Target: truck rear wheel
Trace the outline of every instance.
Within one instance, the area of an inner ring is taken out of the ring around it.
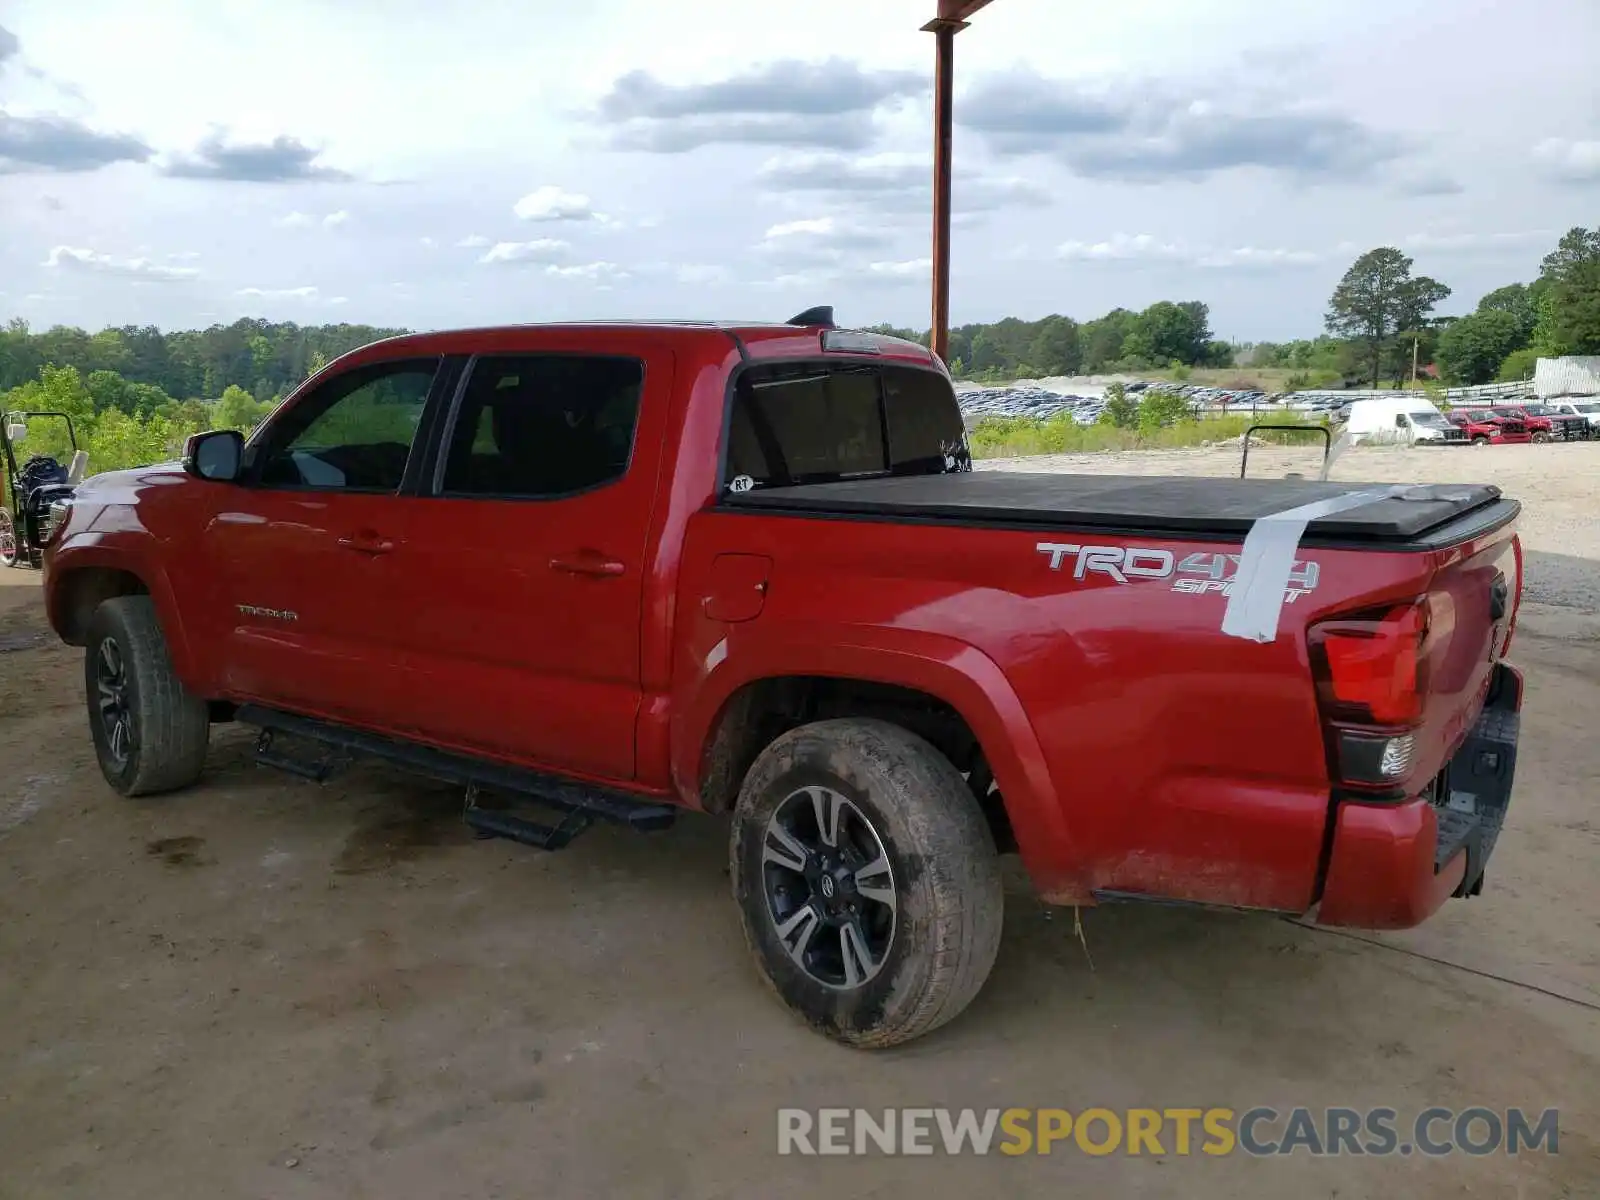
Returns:
[[[747,942],[766,979],[786,1005],[819,1032],[848,1045],[875,1049],[909,1041],[940,1027],[963,1011],[980,990],[996,959],[1003,924],[1003,891],[998,857],[990,826],[962,776],[931,744],[900,727],[877,719],[836,719],[805,725],[778,738],[761,754],[744,780],[734,814],[731,841],[732,882]]]
[[[89,624],[85,652],[85,680],[88,715],[99,766],[107,782],[123,796],[139,796],[175,790],[193,783],[203,771],[209,733],[209,716],[207,702],[188,693],[175,674],[153,603],[149,596],[137,595],[108,599],[97,608]]]
[[[20,549],[17,535],[10,513],[0,506],[0,568],[16,566],[20,556]]]

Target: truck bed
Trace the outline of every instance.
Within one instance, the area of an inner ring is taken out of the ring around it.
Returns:
[[[1291,480],[1077,475],[1039,472],[979,471],[975,472],[858,479],[755,490],[725,497],[722,507],[808,516],[1056,529],[1083,528],[1121,534],[1145,534],[1241,541],[1257,520],[1296,507],[1362,490],[1390,490],[1391,484]],[[1308,544],[1381,544],[1387,548],[1424,547],[1463,536],[1467,527],[1490,529],[1514,517],[1520,507],[1491,485],[1451,485],[1409,487],[1403,496],[1388,497],[1311,521],[1302,540]]]

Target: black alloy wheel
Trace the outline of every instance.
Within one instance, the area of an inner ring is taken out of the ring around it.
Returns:
[[[828,988],[855,990],[874,978],[884,966],[894,939],[898,913],[897,882],[882,840],[863,810],[839,792],[820,784],[799,788],[780,803],[767,823],[762,864],[764,894],[776,937],[795,964],[812,979]]]
[[[114,637],[108,635],[100,641],[95,658],[95,679],[97,690],[99,718],[104,736],[105,754],[117,770],[125,769],[137,745],[137,733],[129,700],[127,669],[121,648]]]

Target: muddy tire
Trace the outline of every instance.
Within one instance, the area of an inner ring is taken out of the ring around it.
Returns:
[[[209,732],[209,718],[207,702],[190,694],[176,677],[152,600],[147,596],[125,596],[107,600],[97,608],[89,624],[85,649],[85,681],[88,716],[98,762],[107,783],[124,796],[152,795],[192,785],[204,768]]]
[[[3,501],[0,501],[0,569],[18,566],[21,556],[20,542],[11,515],[3,506]]]
[[[732,884],[746,940],[766,980],[785,1004],[815,1030],[848,1045],[870,1049],[892,1046],[927,1034],[963,1012],[993,969],[1003,924],[1003,891],[998,857],[989,824],[962,776],[931,744],[896,725],[877,720],[839,719],[805,725],[778,738],[759,756],[743,782],[733,817],[730,843]]]

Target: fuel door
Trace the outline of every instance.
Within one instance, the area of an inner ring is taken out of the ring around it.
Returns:
[[[711,568],[708,592],[703,602],[704,615],[713,620],[729,624],[752,620],[762,611],[773,560],[765,556],[737,553],[723,553],[714,558]]]

